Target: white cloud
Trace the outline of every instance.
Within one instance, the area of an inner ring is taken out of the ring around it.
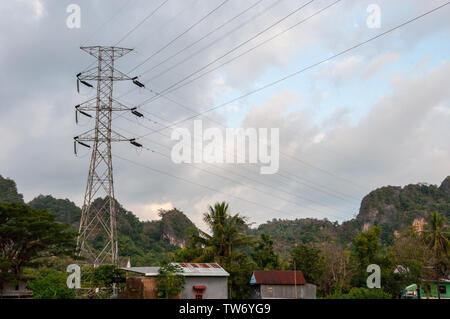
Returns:
[[[169,210],[174,208],[173,204],[171,202],[167,202],[165,203],[158,203],[138,204],[130,205],[126,208],[132,211],[136,215],[143,221],[156,220],[160,219],[159,215],[158,214],[160,210]]]
[[[368,62],[365,69],[361,71],[363,79],[366,79],[370,77],[379,71],[387,64],[395,61],[399,59],[399,55],[395,53],[385,53],[387,54],[382,54],[372,59],[372,60]]]
[[[356,213],[360,198],[370,189],[383,185],[422,181],[437,183],[449,172],[449,113],[447,88],[449,69],[447,62],[430,71],[426,62],[420,72],[413,70],[390,82],[393,94],[379,100],[358,126],[350,126],[348,118],[352,115],[350,109],[338,108],[319,124],[314,117],[313,107],[306,102],[322,103],[321,112],[331,103],[333,90],[316,85],[307,97],[288,90],[281,83],[273,88],[272,95],[256,95],[258,103],[250,97],[244,101],[247,105],[255,105],[245,117],[244,127],[280,127],[281,149],[301,161],[281,157],[280,167],[291,179],[278,175],[261,177],[253,167],[230,165],[225,168],[245,176],[232,178],[277,194],[281,189],[315,201],[320,204],[307,203],[295,196],[280,192],[280,197],[298,201],[298,206],[244,187],[236,189],[236,183],[200,172],[189,166],[177,166],[158,154],[134,151],[127,142],[114,144],[112,152],[145,165],[224,192],[232,192],[262,205],[279,209],[299,217],[320,215],[309,208],[321,205],[324,211],[344,217]],[[91,127],[74,125],[74,106],[88,98],[75,92],[75,74],[95,60],[78,49],[80,44],[114,43],[152,10],[148,1],[140,1],[124,10],[96,34],[96,29],[122,6],[121,1],[78,1],[83,10],[83,28],[70,31],[65,24],[67,1],[18,1],[3,1],[0,16],[0,68],[5,76],[0,79],[1,96],[0,121],[1,174],[14,178],[28,201],[40,193],[69,198],[80,204],[85,187],[89,157],[77,159],[73,155],[73,137]],[[274,74],[286,74],[339,51],[367,38],[369,30],[362,25],[355,29],[352,22],[364,20],[366,6],[363,2],[344,1],[306,23],[230,64],[169,95],[197,112],[221,103],[225,95],[236,96],[259,83],[263,85],[273,80]],[[127,209],[131,209],[143,219],[157,218],[157,208],[178,207],[199,225],[207,206],[217,201],[230,201],[231,212],[240,212],[261,223],[273,217],[291,218],[281,214],[214,192],[114,158],[116,197]],[[448,32],[450,21],[443,10],[395,33],[328,64],[326,78],[333,75],[345,86],[348,79],[372,76],[395,60],[401,61],[417,54],[416,46],[431,36]],[[218,4],[215,0],[192,6],[183,1],[169,1],[169,6],[150,19],[120,45],[138,48],[139,54],[131,54],[120,59],[115,67],[127,72]],[[148,85],[157,91],[169,86],[255,34],[286,14],[296,6],[292,1],[284,1],[264,17],[228,36],[222,41]],[[244,1],[230,1],[220,11],[157,55],[131,75],[137,75],[208,32],[250,5]],[[379,1],[383,9],[383,28],[428,10],[433,5],[423,1]],[[157,121],[166,124],[191,116],[193,112],[161,99],[142,108],[160,117]],[[163,136],[156,134],[142,144],[167,154],[172,143]],[[115,124],[128,130],[127,136],[148,134],[150,129],[119,119]],[[137,105],[152,94],[142,90],[126,96],[125,102]],[[207,116],[226,124],[226,116],[236,116],[235,112],[209,112]],[[304,14],[292,18],[289,25],[314,12],[323,5],[315,1]],[[201,44],[205,46],[243,21],[239,20]],[[131,88],[130,82],[116,85],[116,97]],[[335,177],[342,176],[364,185],[365,190]],[[340,201],[325,192],[350,194]],[[187,51],[163,66],[170,66],[187,56]],[[217,166],[212,170],[227,177],[232,176]],[[313,83],[312,71],[301,75]],[[321,167],[337,176],[333,176],[313,167]],[[145,123],[153,129],[161,126]],[[406,11],[397,9],[402,4]],[[268,188],[260,183],[272,185]]]

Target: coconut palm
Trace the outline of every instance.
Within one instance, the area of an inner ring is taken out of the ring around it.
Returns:
[[[450,252],[450,242],[448,238],[448,232],[446,231],[447,227],[445,217],[443,217],[437,212],[433,212],[430,216],[427,228],[424,235],[425,240],[428,244],[430,248],[433,252],[434,258],[434,263],[437,283],[438,285],[438,298],[440,298],[439,284],[439,280],[441,273],[442,265],[447,265]]]
[[[250,236],[246,236],[243,232],[248,225],[246,218],[238,214],[232,215],[228,214],[228,205],[225,201],[221,203],[217,203],[213,206],[209,206],[209,212],[204,214],[204,220],[211,232],[211,236],[203,232],[200,236],[204,238],[204,243],[208,246],[213,247],[216,253],[216,256],[223,260],[228,264],[231,262],[233,251],[233,247],[236,247],[247,244],[251,241]]]

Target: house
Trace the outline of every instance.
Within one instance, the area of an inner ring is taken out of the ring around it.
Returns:
[[[0,287],[0,299],[7,298],[30,298],[33,296],[33,292],[28,289],[27,286],[27,280],[30,279],[34,279],[32,278],[28,278],[24,277],[22,281],[12,282],[3,282],[1,286]]]
[[[228,281],[229,273],[224,270],[221,266],[215,263],[172,263],[172,265],[178,266],[183,269],[182,275],[185,277],[185,283],[182,291],[178,298],[183,299],[228,299]],[[127,276],[125,292],[119,295],[120,299],[157,299],[157,280],[158,272],[160,267],[127,267],[129,268],[120,268],[134,275]]]
[[[422,285],[412,284],[405,288],[402,292],[401,299],[434,299],[438,298],[440,293],[440,299],[450,299],[450,279],[441,279],[438,281],[425,281]],[[438,293],[439,288],[439,294]]]
[[[253,272],[250,282],[251,288],[251,299],[258,299],[316,299],[316,286],[312,284],[307,283],[301,271],[293,271],[289,270],[285,271],[271,271],[257,270]]]

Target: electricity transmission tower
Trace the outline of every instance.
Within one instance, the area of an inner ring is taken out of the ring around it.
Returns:
[[[99,46],[89,46],[81,49],[96,58],[98,62],[96,66],[84,72],[77,74],[77,86],[78,92],[80,81],[83,85],[94,88],[88,81],[97,81],[97,92],[96,97],[76,106],[75,113],[77,124],[79,114],[89,117],[95,117],[95,127],[84,133],[74,137],[74,150],[76,155],[78,144],[90,148],[92,142],[92,150],[89,170],[77,241],[77,250],[79,255],[87,259],[88,263],[96,265],[103,264],[118,264],[117,213],[115,202],[111,148],[111,142],[127,141],[137,147],[143,146],[132,139],[127,138],[112,130],[112,118],[113,112],[131,111],[136,116],[143,116],[134,108],[130,108],[117,101],[113,97],[113,81],[121,81],[130,80],[139,87],[143,87],[136,77],[132,78],[115,69],[114,64],[117,59],[129,53],[133,49]],[[101,247],[92,247],[91,242],[95,239],[100,239]],[[95,202],[93,197],[102,195],[106,196],[104,201]]]

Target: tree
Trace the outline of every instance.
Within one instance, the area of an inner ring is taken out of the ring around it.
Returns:
[[[356,275],[353,279],[353,285],[357,286],[366,285],[367,274],[366,270],[368,265],[373,264],[378,264],[381,262],[380,255],[380,251],[381,247],[380,242],[381,228],[376,226],[372,226],[369,230],[361,233],[355,237],[354,242],[354,256],[356,260],[359,270]]]
[[[244,285],[243,276],[247,276],[250,262],[247,256],[238,249],[245,248],[253,242],[253,237],[246,235],[245,232],[249,226],[246,221],[246,218],[238,214],[232,215],[228,213],[228,204],[224,202],[209,206],[208,212],[204,214],[204,220],[210,230],[210,234],[197,229],[192,229],[188,241],[190,245],[177,254],[177,260],[187,262],[216,262],[222,265],[222,267],[230,273],[229,284],[229,297],[241,298],[249,294],[248,277]],[[180,257],[193,258],[195,260],[180,260]],[[235,288],[239,293],[232,292]]]
[[[432,253],[424,241],[422,236],[414,231],[412,228],[397,235],[392,246],[388,250],[386,258],[389,262],[387,266],[382,268],[383,287],[388,292],[395,296],[400,296],[403,288],[413,283],[420,285],[423,280],[430,277],[430,272],[427,266],[432,258]]]
[[[90,288],[106,288],[107,294],[112,293],[112,289],[114,285],[120,287],[120,285],[125,283],[125,274],[123,270],[118,269],[116,265],[102,265],[95,267],[88,267],[90,266],[83,267],[82,273],[82,277],[83,285]]]
[[[369,231],[363,232],[354,238],[354,243],[355,251],[362,266],[366,266],[371,263],[375,262],[375,260],[379,252],[380,248],[380,240],[381,228],[376,226],[372,226]]]
[[[307,282],[310,283],[317,284],[320,280],[324,270],[323,256],[321,254],[320,250],[312,246],[309,246],[305,244],[299,244],[293,249],[291,253],[292,262],[295,263],[295,267],[297,270],[301,270]]]
[[[334,292],[341,293],[341,292],[350,290],[350,284],[351,278],[354,274],[355,270],[355,266],[350,252],[343,249],[341,245],[337,243],[323,243],[320,247],[321,253],[323,257],[323,263],[324,267],[322,275],[318,284],[323,295],[327,295]]]
[[[246,222],[246,218],[238,214],[232,215],[228,214],[228,205],[225,201],[221,203],[217,203],[213,206],[209,206],[209,212],[204,214],[204,218],[203,219],[208,226],[212,234],[212,236],[200,231],[200,238],[199,242],[205,243],[209,246],[214,249],[215,255],[219,259],[226,264],[230,264],[233,256],[233,248],[245,245],[250,243],[250,237],[244,234],[244,230],[248,225]]]
[[[75,243],[76,233],[70,232],[68,230],[69,225],[55,222],[55,216],[45,211],[32,209],[28,206],[21,204],[0,204],[0,286],[2,281],[11,279],[11,277],[19,279],[24,266],[32,265],[38,258],[66,255],[73,255],[75,248]]]
[[[259,239],[255,246],[251,256],[253,260],[256,264],[259,269],[264,270],[271,270],[278,269],[280,266],[279,256],[274,250],[273,245],[273,241],[270,236],[265,234],[261,234]]]
[[[74,289],[69,289],[66,284],[67,274],[56,270],[47,268],[39,269],[38,278],[28,282],[28,287],[33,293],[33,298],[38,299],[73,299],[76,297]]]
[[[434,261],[435,276],[437,284],[439,285],[439,280],[442,275],[444,275],[448,267],[449,258],[450,250],[450,242],[447,236],[447,227],[445,219],[438,212],[434,212],[429,216],[428,223],[427,227],[425,231],[425,239],[433,253]],[[438,297],[440,300],[440,290],[438,289]]]
[[[181,274],[184,270],[182,268],[176,265],[169,264],[160,267],[158,272],[157,281],[157,285],[158,297],[163,298],[173,298],[177,296],[183,289],[185,282],[185,277]]]

